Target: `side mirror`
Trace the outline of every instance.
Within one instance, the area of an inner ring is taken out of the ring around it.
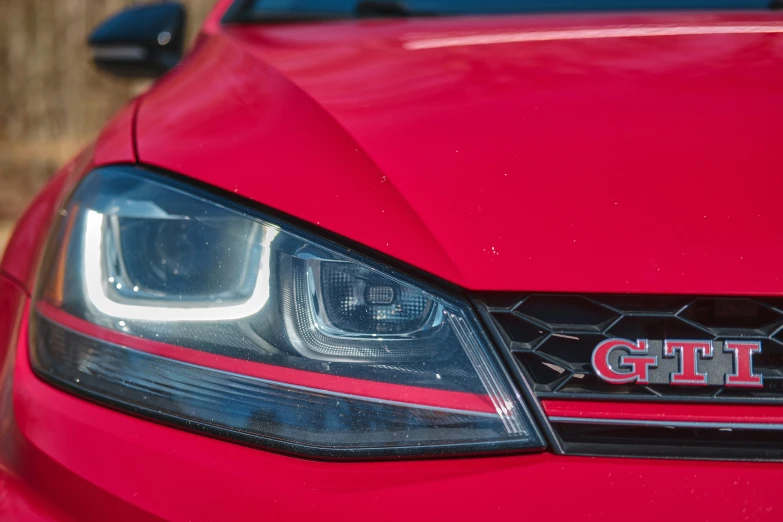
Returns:
[[[93,53],[93,61],[97,67],[112,74],[123,77],[158,77],[175,66],[182,57],[184,43],[186,14],[184,6],[178,2],[164,2],[160,3],[133,6],[122,11],[105,21],[95,29],[88,39],[88,44]]]

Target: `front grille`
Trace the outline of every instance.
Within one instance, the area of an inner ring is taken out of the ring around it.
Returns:
[[[762,424],[743,423],[741,405],[780,405],[783,412],[783,298],[614,295],[516,294],[483,294],[474,300],[498,342],[503,345],[530,385],[535,399],[546,408],[548,402],[576,401],[640,402],[661,404],[662,411],[676,404],[735,405],[736,422],[710,423],[691,426],[678,424],[632,425],[619,421],[613,426],[611,419],[594,424],[583,419],[576,423],[550,418],[554,435],[565,448],[577,448],[583,453],[640,454],[642,448],[656,448],[654,454],[667,454],[667,447],[713,448],[725,455],[726,447],[741,450],[737,455],[773,457],[783,445],[783,425],[768,428]],[[699,370],[707,375],[708,382],[703,386],[677,386],[669,383],[670,374],[678,371],[678,358],[659,357],[647,384],[612,384],[600,379],[591,363],[592,353],[598,344],[609,339],[646,340],[651,351],[660,354],[665,340],[712,341],[715,357],[699,360]],[[723,350],[725,341],[751,341],[760,343],[761,353],[753,355],[753,372],[763,376],[763,385],[757,388],[727,387],[723,378],[732,371],[732,354]]]

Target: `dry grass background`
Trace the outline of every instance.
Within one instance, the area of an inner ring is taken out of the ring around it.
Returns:
[[[24,209],[31,197],[64,162],[92,139],[104,123],[130,97],[145,85],[100,74],[91,66],[89,53],[85,43],[87,35],[102,20],[127,5],[138,2],[127,0],[0,0],[0,253],[14,221]],[[189,17],[189,36],[193,36],[199,24],[213,4],[215,0],[185,0]]]

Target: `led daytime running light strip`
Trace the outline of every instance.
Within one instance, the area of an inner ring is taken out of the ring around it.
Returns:
[[[166,322],[199,322],[234,321],[252,316],[261,311],[268,301],[270,293],[270,244],[279,232],[267,226],[262,229],[262,249],[258,275],[251,295],[244,301],[214,306],[175,307],[166,304],[159,306],[126,304],[114,301],[106,294],[104,286],[105,273],[103,264],[104,214],[87,209],[84,222],[83,279],[87,301],[98,311],[108,316],[131,320]]]

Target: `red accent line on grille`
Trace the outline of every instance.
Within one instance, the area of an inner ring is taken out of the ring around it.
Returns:
[[[102,327],[72,315],[46,302],[39,302],[35,307],[43,316],[63,326],[94,338],[148,353],[205,367],[268,380],[281,383],[352,395],[359,397],[407,403],[412,405],[448,408],[466,411],[497,414],[496,410],[488,395],[467,393],[372,381],[341,376],[324,374],[243,360],[138,337]]]
[[[685,422],[767,424],[783,424],[783,406],[771,405],[746,405],[661,403],[641,402],[610,402],[567,400],[543,400],[542,405],[547,416],[552,417],[576,419],[580,418],[625,421],[658,421]]]

